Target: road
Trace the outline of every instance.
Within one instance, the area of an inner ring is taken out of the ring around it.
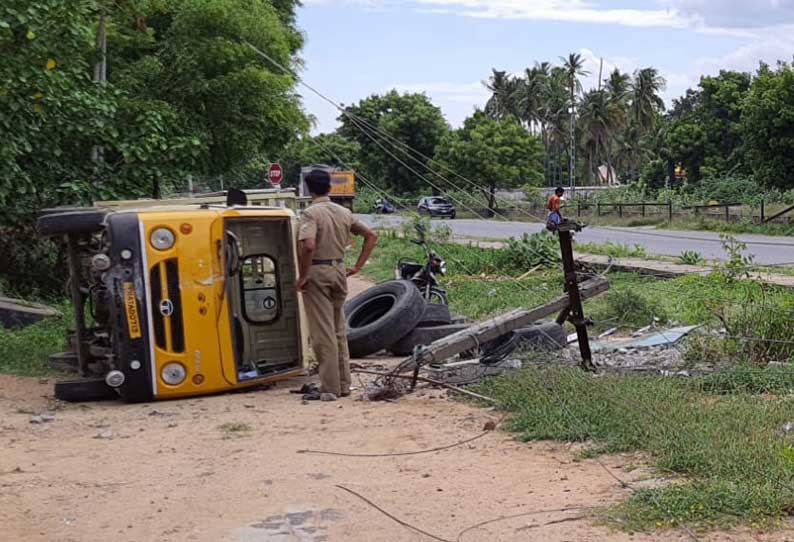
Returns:
[[[583,232],[576,234],[576,240],[585,243],[601,243],[610,242],[631,245],[642,245],[649,253],[668,256],[678,256],[684,251],[696,251],[709,260],[723,260],[727,258],[718,233],[699,231],[660,230],[652,227],[642,227],[638,228],[618,227],[589,226]],[[534,233],[545,229],[545,224],[497,220],[467,219],[445,220],[432,220],[434,226],[442,224],[449,226],[456,237],[499,240],[520,236],[525,233]],[[747,234],[735,235],[741,241],[747,244],[746,253],[754,256],[756,263],[767,265],[794,263],[794,238]],[[411,219],[399,216],[386,216],[358,215],[366,224],[388,227],[398,227]]]

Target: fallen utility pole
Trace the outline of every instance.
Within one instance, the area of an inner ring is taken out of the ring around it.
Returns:
[[[564,220],[556,227],[559,237],[565,280],[565,289],[568,294],[569,303],[558,316],[557,322],[561,324],[567,319],[573,324],[576,330],[581,356],[581,361],[580,365],[583,370],[594,372],[595,368],[592,359],[587,330],[588,321],[585,319],[582,304],[582,296],[578,282],[572,246],[572,231],[581,231],[582,226],[573,221]]]
[[[550,315],[571,309],[571,299],[568,293],[547,303],[531,309],[517,309],[500,316],[474,325],[466,329],[438,340],[427,346],[418,350],[408,361],[412,359],[416,362],[415,368],[428,363],[439,363],[458,354],[479,348],[482,344],[502,336],[516,329],[529,325]],[[609,290],[609,281],[603,278],[595,278],[582,283],[578,289],[579,300],[585,300]]]

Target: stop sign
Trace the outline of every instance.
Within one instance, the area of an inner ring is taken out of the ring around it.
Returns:
[[[281,185],[283,178],[283,169],[278,163],[274,163],[270,165],[268,172],[268,178],[269,182],[273,185]]]

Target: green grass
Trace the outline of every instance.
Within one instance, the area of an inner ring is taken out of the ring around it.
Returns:
[[[657,259],[649,254],[644,247],[638,244],[632,245],[621,243],[608,242],[604,243],[575,243],[575,251],[582,253],[610,256],[616,258],[629,258],[652,259]]]
[[[791,419],[794,400],[793,396],[771,397],[738,392],[719,396],[705,394],[706,380],[604,375],[592,377],[576,369],[552,369],[535,368],[522,371],[519,376],[490,379],[478,387],[478,391],[496,399],[500,408],[513,413],[506,426],[524,441],[549,439],[585,443],[588,455],[636,451],[646,452],[660,472],[677,474],[677,483],[635,493],[616,509],[609,510],[606,515],[630,530],[675,526],[676,519],[700,527],[722,526],[734,522],[760,522],[780,517],[794,509],[794,444],[778,435],[779,428]]]
[[[55,306],[63,316],[48,319],[19,330],[7,330],[0,327],[0,373],[27,376],[43,376],[56,373],[50,367],[48,361],[49,355],[65,350],[66,332],[67,328],[72,325],[72,308],[68,303],[63,302]]]
[[[594,378],[575,369],[533,367],[514,376],[486,380],[477,390],[498,400],[498,407],[512,413],[506,426],[523,440],[551,439],[586,444],[584,455],[638,451],[646,453],[661,475],[674,473],[676,482],[656,489],[638,491],[619,506],[605,511],[605,517],[630,530],[675,527],[676,520],[704,528],[738,522],[771,524],[794,509],[794,439],[777,436],[782,425],[794,419],[794,363],[768,367],[746,363],[723,373],[685,379],[638,376],[600,375]],[[712,324],[722,327],[722,318],[737,329],[772,339],[790,339],[786,323],[791,321],[794,292],[720,275],[692,275],[666,280],[630,273],[610,273],[611,292],[585,302],[585,314],[596,319],[596,331],[619,324],[631,329],[649,325],[654,317],[684,324]],[[556,266],[538,270],[517,284],[514,279],[527,269],[496,266],[504,257],[499,250],[441,244],[435,247],[449,262],[450,274],[443,279],[455,312],[477,319],[492,316],[513,308],[534,306],[562,294],[561,270]],[[406,241],[384,235],[366,272],[379,279],[390,279],[398,256],[422,256]],[[717,352],[717,356],[736,355],[738,360],[757,355],[752,348],[740,348],[745,343],[716,339],[721,344],[735,347]],[[765,358],[789,359],[788,349],[779,349]]]

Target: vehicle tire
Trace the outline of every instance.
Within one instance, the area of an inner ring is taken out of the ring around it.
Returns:
[[[115,390],[107,385],[103,377],[98,377],[94,378],[84,378],[69,380],[57,381],[54,386],[55,398],[70,402],[78,402],[108,400],[118,399],[119,395]]]
[[[452,319],[448,305],[436,303],[426,302],[425,309],[423,314],[416,327],[431,327],[435,326],[448,325],[452,323]]]
[[[565,328],[555,322],[539,322],[535,324],[513,331],[520,339],[516,350],[551,351],[558,350],[567,346],[567,334]]]
[[[456,217],[456,212],[454,212],[450,215],[450,219],[455,219]]]
[[[469,328],[470,324],[450,324],[448,325],[429,327],[417,327],[410,333],[398,341],[388,347],[388,351],[397,356],[407,356],[412,354],[416,346],[421,345],[429,345],[435,341],[450,335]]]
[[[345,304],[344,311],[346,316],[348,347],[352,358],[359,358],[372,354],[383,349],[399,340],[414,329],[425,311],[425,302],[419,291],[412,282],[403,280],[393,280],[375,286],[363,292]]]
[[[58,213],[45,214],[39,217],[37,221],[37,229],[43,235],[52,236],[95,233],[103,229],[107,212],[102,210],[86,210],[84,211],[73,211]]]

